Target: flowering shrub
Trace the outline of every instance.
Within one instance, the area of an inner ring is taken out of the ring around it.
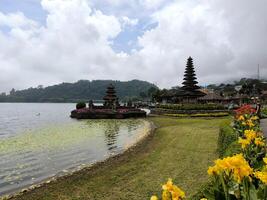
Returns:
[[[235,111],[234,129],[238,134],[238,135],[242,137],[245,130],[254,130],[259,132],[260,131],[259,122],[259,118],[260,117],[256,116],[256,110],[249,105],[245,105],[240,108],[236,110]]]
[[[267,197],[267,158],[264,158],[263,160],[265,165],[263,167],[261,171],[258,171],[254,172],[255,177],[260,180],[258,188],[258,196],[262,199],[266,199]]]
[[[233,129],[237,136],[240,147],[242,153],[231,156],[214,161],[214,165],[208,168],[208,173],[212,178],[212,183],[207,193],[203,195],[208,199],[223,200],[267,200],[267,164],[266,145],[266,141],[260,128],[260,123],[259,119],[256,115],[256,111],[250,105],[246,105],[235,111],[235,115]],[[162,200],[182,199],[186,196],[181,196],[178,198],[173,198],[171,191],[168,185],[173,185],[170,179],[163,187],[163,191]],[[153,196],[150,200],[157,200],[157,196]],[[164,196],[168,194],[168,198]]]
[[[241,199],[242,196],[246,197],[250,190],[250,185],[252,181],[253,170],[245,159],[242,154],[238,154],[231,157],[227,157],[223,159],[219,159],[215,161],[215,165],[208,168],[208,174],[214,177],[214,191],[215,199]]]
[[[183,200],[185,197],[185,193],[180,188],[173,184],[172,179],[169,179],[166,184],[165,183],[162,187],[163,192],[162,190],[162,200]],[[151,200],[159,200],[159,198],[155,195],[151,197]]]
[[[265,143],[266,143],[265,139],[262,134],[261,132],[257,132],[253,130],[245,130],[244,133],[243,137],[239,137],[238,143],[241,145],[242,152],[244,156],[248,161],[251,167],[252,165],[252,167],[257,169],[261,167],[262,167],[262,162],[259,162],[265,157],[266,151]]]
[[[236,118],[239,118],[241,116],[248,115],[252,115],[256,113],[256,111],[252,106],[248,105],[245,105],[239,108],[240,109],[235,110],[235,114]]]
[[[234,130],[238,136],[238,142],[240,146],[242,154],[239,154],[216,161],[214,166],[208,169],[208,174],[213,177],[214,188],[213,192],[215,199],[243,199],[247,200],[258,199],[267,199],[267,190],[264,194],[264,187],[258,183],[264,176],[265,170],[262,171],[264,164],[263,160],[266,155],[266,142],[260,129],[259,119],[256,115],[256,111],[250,106],[246,105],[235,111]],[[217,198],[219,194],[220,198]]]

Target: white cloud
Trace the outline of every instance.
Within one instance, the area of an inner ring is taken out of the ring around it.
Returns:
[[[266,37],[263,35],[267,33],[267,27],[262,20],[267,14],[263,12],[265,3],[261,2],[237,1],[233,4],[228,1],[217,3],[211,0],[196,2],[198,1],[177,1],[152,14],[154,21],[158,23],[157,27],[146,32],[143,36],[139,37],[139,45],[142,49],[134,55],[143,61],[145,78],[149,80],[153,80],[164,86],[168,86],[175,85],[182,82],[186,58],[193,56],[199,81],[204,85],[210,83],[217,83],[242,77],[255,77],[257,63],[260,62],[263,66],[267,61],[266,45],[267,43]],[[266,71],[266,67],[262,71],[262,75],[267,77]],[[257,9],[257,12],[251,12],[251,8]]]
[[[136,26],[138,23],[138,19],[134,18],[136,19],[131,19],[126,16],[123,16],[122,19],[122,24],[125,26]]]
[[[25,28],[30,28],[38,26],[38,23],[25,17],[25,16],[22,12],[12,13],[6,14],[6,15],[0,12],[0,26],[7,26],[13,28],[15,27],[16,28],[20,27]]]
[[[267,16],[265,9],[266,5],[265,1],[252,2],[248,0],[220,1],[207,0],[203,1],[184,1],[178,0],[164,4],[162,0],[153,1],[147,0],[142,3],[138,0],[109,2],[122,9],[126,6],[134,11],[129,15],[122,11],[120,15],[107,14],[101,8],[95,9],[91,1],[83,0],[42,0],[42,7],[47,13],[46,25],[42,25],[28,18],[22,12],[4,14],[0,12],[0,27],[9,27],[7,31],[0,31],[0,91],[9,90],[13,87],[20,89],[41,84],[48,85],[65,81],[75,81],[79,79],[114,79],[127,80],[137,78],[157,83],[163,87],[171,87],[181,82],[187,57],[193,56],[199,81],[203,84],[223,81],[244,76],[252,76],[257,73],[255,68],[258,63],[263,67],[267,62],[266,39],[267,27],[264,20]],[[136,26],[144,14],[158,25],[138,38],[138,50],[132,50],[131,54],[122,53],[116,54],[110,46],[126,26]],[[263,75],[267,76],[267,67],[261,69]],[[138,8],[142,14],[134,14]],[[149,9],[154,11],[147,12],[140,9]],[[134,5],[135,1],[140,3]]]
[[[10,27],[11,29],[8,35],[1,34],[0,40],[7,45],[0,47],[1,70],[14,69],[5,82],[1,79],[2,90],[11,86],[17,88],[33,86],[40,84],[46,85],[63,81],[74,81],[81,78],[95,79],[95,77],[103,78],[107,78],[112,71],[116,69],[117,65],[112,63],[117,59],[117,56],[110,47],[109,40],[117,36],[121,30],[121,26],[119,20],[113,16],[108,16],[97,10],[93,11],[88,5],[85,0],[71,0],[67,1],[59,0],[54,1],[48,0],[42,0],[42,6],[48,13],[46,26],[35,27],[24,29],[24,25],[27,25],[30,20],[20,14],[12,14],[12,19],[20,19],[16,26],[13,20],[6,20],[6,25]],[[15,77],[11,74],[20,76],[21,82],[10,82]]]
[[[145,8],[150,9],[154,9],[158,8],[163,4],[165,4],[163,3],[167,1],[165,0],[139,0],[140,4],[144,6]]]

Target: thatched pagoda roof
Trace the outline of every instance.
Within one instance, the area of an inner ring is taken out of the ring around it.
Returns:
[[[115,88],[111,83],[107,88],[106,94],[103,99],[103,100],[108,101],[115,101],[117,98]]]
[[[208,94],[204,96],[199,98],[199,100],[223,100],[223,97],[215,93],[208,93]]]
[[[181,91],[180,89],[177,93],[177,96],[182,97],[202,97],[206,95],[206,94],[198,90],[189,91],[181,89]]]

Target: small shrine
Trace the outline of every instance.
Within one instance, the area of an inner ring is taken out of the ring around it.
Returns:
[[[78,108],[72,111],[70,116],[71,118],[82,119],[116,119],[135,118],[146,117],[146,112],[140,109],[130,106],[132,105],[125,106],[121,106],[119,102],[119,98],[117,97],[115,87],[111,84],[107,87],[106,94],[103,98],[104,102],[102,106],[98,106],[94,104],[92,100],[89,101],[88,107]]]
[[[118,99],[116,95],[115,87],[111,84],[107,87],[107,89],[106,94],[103,99],[105,101],[104,103],[104,107],[112,109],[115,109],[118,105],[119,107]]]

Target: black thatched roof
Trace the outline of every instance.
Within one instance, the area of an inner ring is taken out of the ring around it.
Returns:
[[[181,89],[178,91],[177,92],[176,96],[183,97],[202,97],[206,95],[206,94],[198,90],[192,91],[188,91]]]
[[[223,100],[223,97],[215,93],[208,93],[208,94],[198,99],[201,100]]]

